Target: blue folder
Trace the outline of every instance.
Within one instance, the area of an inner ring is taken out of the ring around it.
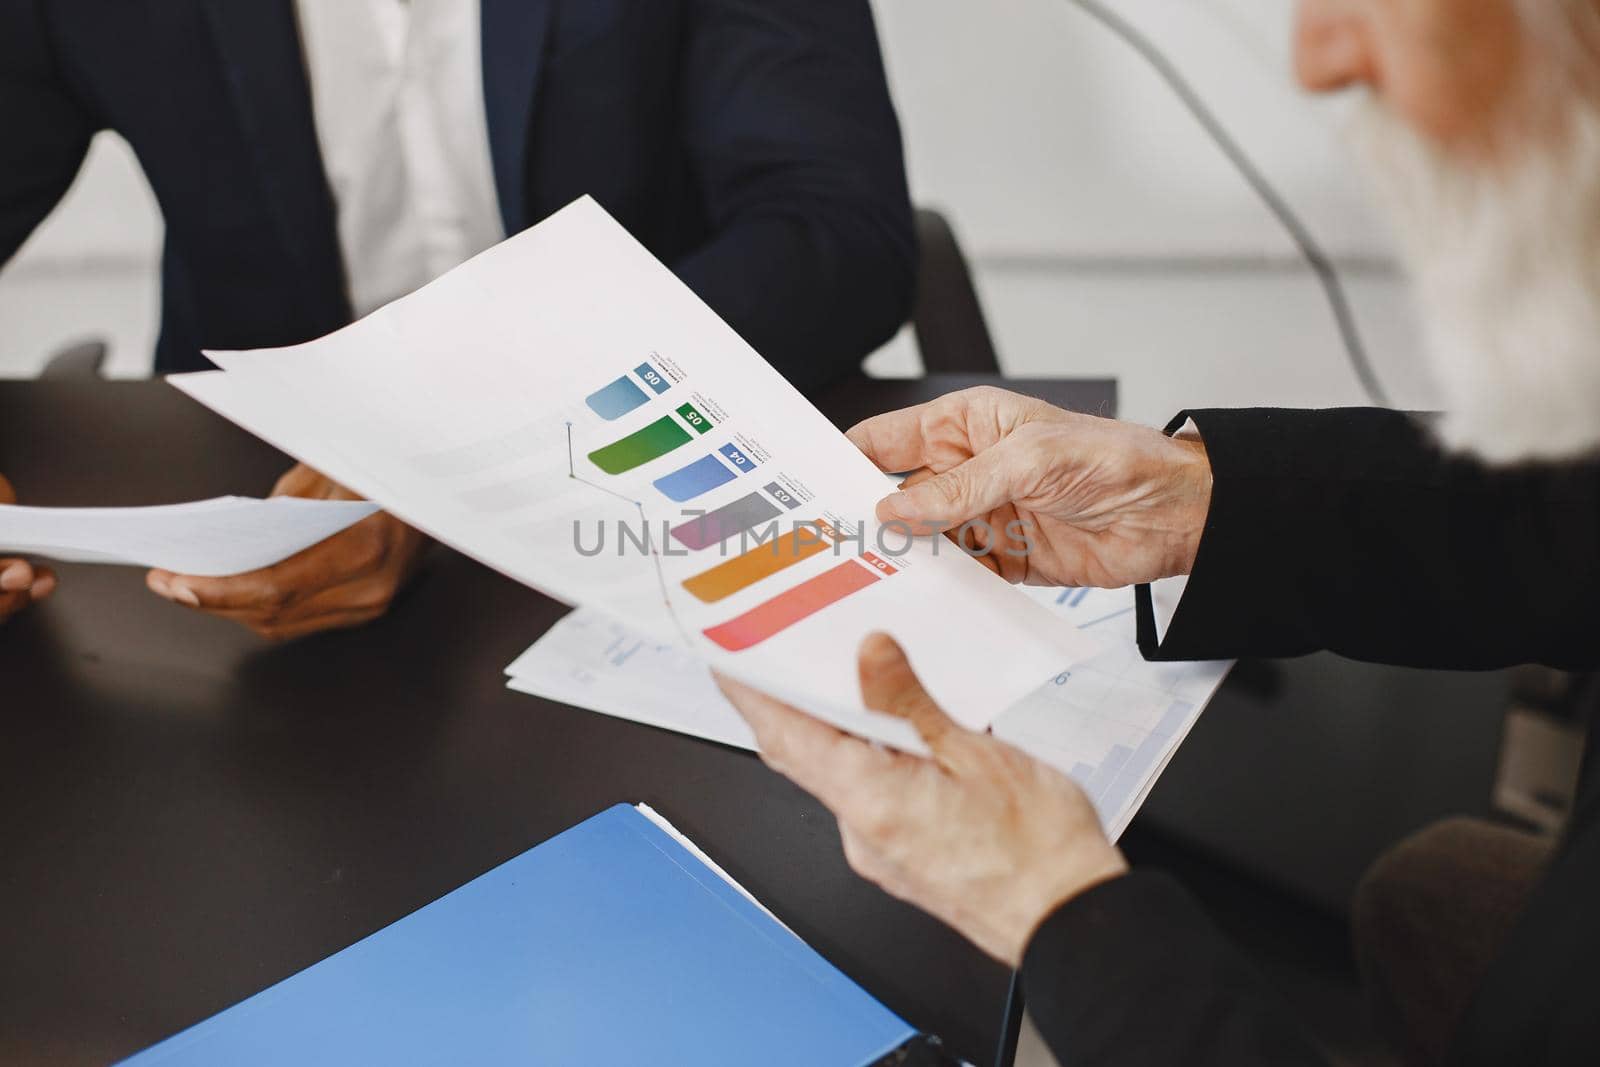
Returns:
[[[863,1067],[916,1037],[916,1033],[637,810],[618,804],[319,963],[124,1062],[137,1065],[436,1064],[642,1065],[679,1063],[811,1067]]]

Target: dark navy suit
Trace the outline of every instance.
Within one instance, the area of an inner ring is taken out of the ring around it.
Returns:
[[[916,249],[899,138],[867,0],[482,0],[484,91],[497,191],[507,233],[516,233],[584,193],[591,194],[782,371],[805,389],[838,377],[899,327],[912,300]],[[273,346],[301,342],[342,326],[351,316],[335,225],[335,208],[320,157],[293,0],[0,0],[0,263],[9,258],[67,189],[96,130],[115,129],[133,145],[167,222],[158,371],[204,367],[199,349]]]

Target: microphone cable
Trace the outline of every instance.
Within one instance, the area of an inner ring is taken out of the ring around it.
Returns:
[[[1122,17],[1097,0],[1068,0],[1142,58],[1159,76],[1286,231],[1321,286],[1336,323],[1350,365],[1369,401],[1382,408],[1392,406],[1371,362],[1336,269],[1311,233],[1176,67],[1148,38]]]

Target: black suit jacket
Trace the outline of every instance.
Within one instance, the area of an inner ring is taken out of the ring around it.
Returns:
[[[1441,453],[1419,427],[1404,415],[1370,410],[1314,411],[1190,411],[1201,433],[1216,476],[1211,509],[1191,579],[1163,641],[1156,647],[1148,588],[1140,591],[1138,627],[1147,657],[1179,659],[1296,655],[1322,649],[1384,663],[1471,669],[1534,661],[1570,668],[1600,667],[1600,462],[1495,472]],[[1319,1063],[1317,1050],[1181,888],[1159,873],[1137,872],[1091,889],[1047,918],[1027,951],[1023,973],[1031,1012],[1063,1065]],[[1600,1051],[1600,784],[1589,774],[1562,850],[1494,964],[1457,1038],[1455,1061],[1470,1064],[1589,1064]]]
[[[867,0],[482,0],[484,90],[496,184],[507,233],[518,232],[585,193],[591,194],[783,372],[802,387],[817,386],[851,369],[905,320],[913,291],[916,249],[898,133]],[[343,325],[351,318],[334,220],[335,209],[320,157],[293,0],[0,0],[0,263],[10,256],[67,189],[96,130],[116,129],[135,149],[167,222],[158,370],[202,368],[201,348],[243,348],[300,343]]]

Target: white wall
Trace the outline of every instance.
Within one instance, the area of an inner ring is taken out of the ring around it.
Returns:
[[[1167,91],[1135,56],[1064,0],[874,0],[906,135],[915,196],[950,213],[972,257],[1002,359],[1011,374],[1113,374],[1122,380],[1126,415],[1159,422],[1181,405],[1233,403],[1329,404],[1360,401],[1321,295],[1279,228]],[[1424,406],[1432,395],[1412,363],[1414,335],[1399,285],[1388,268],[1389,248],[1339,140],[1349,101],[1310,101],[1293,89],[1288,67],[1289,0],[1121,0],[1115,4],[1172,56],[1343,265],[1370,348],[1399,403]],[[110,337],[117,373],[145,373],[154,336],[159,221],[125,145],[106,136],[64,205],[0,277],[0,374],[32,374],[50,350],[87,334]],[[914,371],[914,348],[903,338],[871,364],[883,374]]]

